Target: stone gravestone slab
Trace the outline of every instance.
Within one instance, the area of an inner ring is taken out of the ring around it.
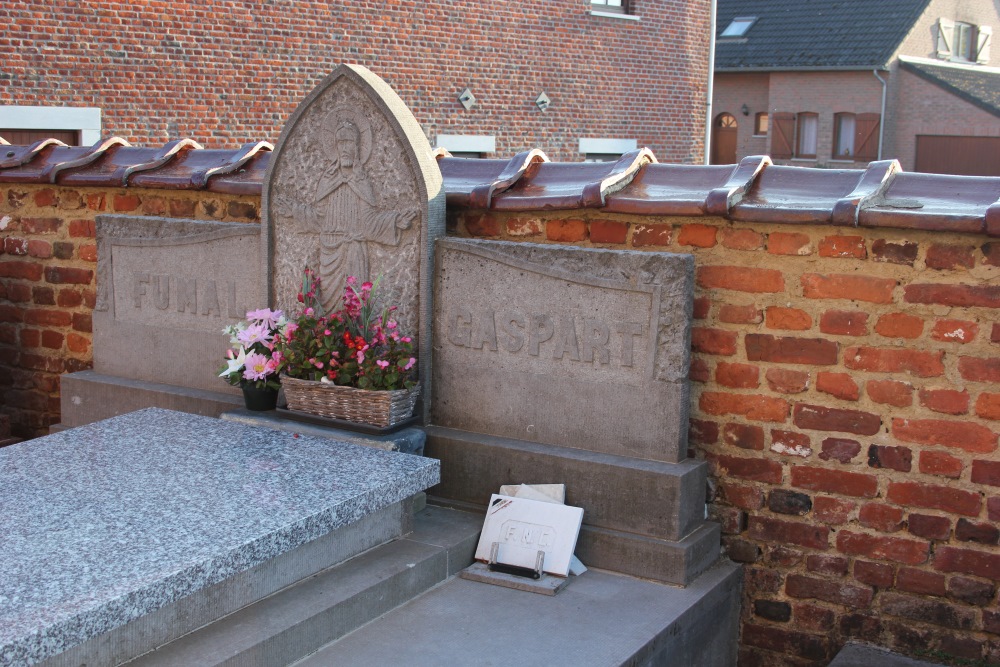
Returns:
[[[434,328],[435,367],[432,421],[436,426],[655,461],[680,462],[687,457],[688,383],[693,258],[689,255],[556,247],[533,244],[445,238],[438,243]]]
[[[347,275],[366,280],[381,276],[381,289],[387,300],[400,306],[395,319],[418,340],[420,372],[426,397],[430,363],[429,312],[433,240],[444,233],[445,202],[441,175],[426,137],[405,104],[384,81],[362,66],[341,65],[300,104],[285,126],[271,158],[263,189],[264,260],[268,268],[270,304],[293,312],[306,265],[318,272],[322,280],[321,301],[328,311],[338,307]]]
[[[216,376],[229,342],[221,329],[244,317],[247,310],[262,307],[265,302],[264,281],[259,261],[260,229],[257,225],[129,216],[98,216],[96,226],[98,251],[97,298],[93,315],[94,343],[94,371],[110,376],[219,392],[239,393]]]

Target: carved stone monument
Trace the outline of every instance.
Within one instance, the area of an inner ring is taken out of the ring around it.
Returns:
[[[433,239],[444,234],[444,195],[441,175],[425,135],[404,103],[384,81],[362,66],[341,65],[300,104],[285,126],[270,162],[263,193],[264,261],[269,268],[268,291],[272,305],[293,312],[306,265],[321,276],[321,303],[328,311],[338,307],[347,275],[364,280],[381,279],[380,287],[388,302],[399,305],[397,321],[417,338],[425,397],[430,369],[429,305]]]

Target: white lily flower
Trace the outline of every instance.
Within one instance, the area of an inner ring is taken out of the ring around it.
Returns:
[[[227,369],[223,370],[219,375],[219,377],[225,377],[243,368],[245,363],[246,351],[241,345],[239,353],[235,358],[226,359]]]

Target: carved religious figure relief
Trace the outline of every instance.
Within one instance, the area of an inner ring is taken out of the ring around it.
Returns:
[[[319,265],[317,269],[322,280],[321,302],[327,313],[337,308],[347,276],[356,276],[362,281],[371,279],[371,243],[394,247],[399,245],[402,231],[410,228],[419,213],[414,209],[401,210],[384,206],[378,190],[369,177],[365,166],[372,154],[372,129],[365,117],[351,108],[340,106],[331,111],[324,120],[320,134],[323,141],[322,152],[329,159],[308,204],[297,202],[290,206],[285,200],[278,203],[283,213],[297,217],[300,223],[299,234],[317,235],[319,250]]]

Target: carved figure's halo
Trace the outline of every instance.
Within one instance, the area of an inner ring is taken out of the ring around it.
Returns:
[[[367,118],[357,110],[342,106],[336,108],[328,114],[322,126],[323,135],[329,146],[336,146],[337,141],[336,134],[339,126],[343,121],[348,121],[358,129],[360,141],[359,151],[360,163],[364,166],[370,157],[372,149],[372,130]]]

